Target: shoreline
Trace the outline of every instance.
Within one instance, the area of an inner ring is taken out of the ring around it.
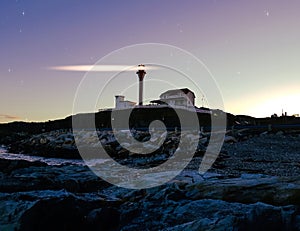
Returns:
[[[300,133],[287,134],[283,132],[267,133],[253,135],[246,133],[234,136],[229,132],[226,139],[230,142],[225,143],[220,154],[211,169],[203,176],[197,172],[203,156],[199,152],[184,170],[172,180],[160,186],[148,189],[132,190],[114,186],[97,177],[87,166],[64,163],[57,165],[51,165],[37,161],[29,162],[25,160],[10,160],[0,159],[0,230],[32,230],[33,226],[40,230],[53,230],[59,227],[66,227],[70,229],[111,230],[137,230],[146,227],[158,230],[225,230],[230,227],[240,230],[250,229],[279,230],[297,230],[300,224]],[[159,154],[142,158],[129,156],[120,162],[129,166],[134,160],[132,167],[150,164],[146,160],[150,158],[152,164],[159,163],[168,157],[159,160]],[[99,163],[109,171],[111,162]],[[27,156],[34,159],[40,157],[32,156]]]

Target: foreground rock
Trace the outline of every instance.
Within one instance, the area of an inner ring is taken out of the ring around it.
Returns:
[[[230,229],[235,230],[299,230],[300,224],[300,177],[283,177],[254,174],[243,174],[239,177],[233,178],[209,172],[202,176],[195,171],[185,170],[173,180],[161,186],[149,189],[133,190],[121,188],[107,184],[98,178],[84,166],[63,165],[59,166],[49,166],[39,162],[1,160],[0,215],[0,230],[139,230],[143,229],[156,230],[226,230]]]
[[[64,189],[71,192],[87,192],[96,191],[108,186],[109,184],[103,181],[91,172],[88,167],[84,166],[65,165],[59,166],[50,166],[41,162],[31,162],[23,160],[10,160],[0,159],[0,175],[1,179],[0,184],[0,192],[18,192],[36,190],[59,190]]]
[[[0,229],[3,230],[58,230],[109,230],[118,226],[117,218],[120,216],[118,211],[113,206],[117,208],[120,203],[120,201],[116,199],[115,200],[95,194],[75,195],[64,190],[57,191],[47,190],[35,191],[7,194],[9,193],[0,193],[0,212],[1,216]],[[102,209],[102,218],[100,219],[92,214],[95,209],[99,210]]]
[[[2,220],[1,230],[12,230],[15,228],[19,230],[28,230],[32,231],[39,230],[140,230],[144,229],[155,230],[253,230],[298,230],[300,224],[299,213],[299,208],[293,205],[287,206],[274,206],[259,202],[253,204],[231,203],[220,200],[208,199],[189,201],[178,201],[170,199],[164,201],[155,194],[147,193],[144,199],[138,201],[133,198],[123,198],[123,201],[115,198],[102,198],[96,195],[93,198],[76,195],[61,191],[46,191],[34,196],[34,192],[9,195],[0,194],[1,200],[5,199],[7,205],[5,213],[2,205],[1,209],[2,214],[7,216]]]

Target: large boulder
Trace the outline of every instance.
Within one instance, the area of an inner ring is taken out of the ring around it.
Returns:
[[[101,202],[84,200],[79,199],[73,196],[67,196],[69,197],[47,199],[38,201],[37,203],[24,213],[20,219],[20,231],[36,231],[43,230],[47,231],[60,230],[64,231],[69,230],[116,230],[119,224],[119,213],[117,210],[103,207],[99,208],[101,206]]]

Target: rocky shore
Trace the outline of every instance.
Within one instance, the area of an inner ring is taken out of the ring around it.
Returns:
[[[18,139],[13,140],[7,145],[8,152],[13,153],[21,153],[25,154],[42,156],[47,157],[69,158],[73,159],[80,158],[75,143],[74,137],[70,129],[66,130],[57,130],[49,132],[34,135],[27,137],[29,136],[22,137]]]
[[[77,139],[81,142],[76,142],[73,134],[71,130],[58,130],[45,133],[43,133],[20,139],[13,140],[7,147],[9,153],[19,153],[36,156],[71,159],[81,159],[78,149],[83,148],[87,149],[91,153],[92,153],[90,158],[98,158],[97,156],[93,156],[93,152],[98,149],[97,145],[100,139],[101,144],[107,153],[112,157],[123,163],[133,163],[133,162],[141,166],[145,163],[138,163],[144,160],[138,155],[139,153],[139,149],[137,146],[136,151],[130,151],[126,148],[131,147],[131,150],[134,150],[134,145],[127,142],[120,144],[119,143],[114,135],[113,131],[97,131],[97,136],[94,136],[94,132],[90,131],[82,131],[77,134]],[[161,140],[165,139],[160,148],[147,156],[148,167],[151,161],[154,166],[168,159],[176,150],[181,139],[185,139],[186,143],[198,142],[199,136],[194,134],[175,132],[153,133],[151,137],[149,132],[139,131],[122,131],[118,136],[128,141],[130,135],[132,134],[135,139],[142,142],[149,141],[144,147],[156,150],[157,148],[155,141],[161,139]],[[200,136],[201,138],[197,146],[196,155],[201,155],[205,150],[209,140],[209,134],[202,133]]]
[[[256,174],[243,174],[239,177],[233,178],[207,172],[204,176],[200,176],[196,171],[185,170],[173,180],[159,187],[139,190],[130,190],[110,185],[98,178],[87,168],[83,166],[51,166],[36,162],[1,160],[0,211],[0,230],[138,230],[142,229],[151,230],[229,230],[288,230],[298,230],[300,226],[300,177],[281,177]]]
[[[63,164],[56,166],[37,161],[14,160],[0,159],[0,230],[156,230],[300,230],[300,136],[298,132],[289,132],[263,133],[256,135],[241,133],[227,133],[226,141],[216,162],[206,174],[200,175],[198,170],[208,137],[204,134],[196,155],[192,161],[180,175],[166,184],[154,188],[137,190],[126,189],[111,185],[94,175],[88,167],[79,165]],[[61,131],[55,140],[62,140],[59,145],[73,145],[73,140],[65,130],[63,136]],[[142,165],[149,164],[146,158],[136,158],[127,153],[125,159],[135,158],[135,163]],[[41,138],[46,135],[42,134],[22,141],[24,143],[35,140],[45,144],[49,144],[54,141],[41,142]],[[150,164],[159,163],[169,156],[159,159],[158,153],[150,157]],[[105,162],[100,163],[108,167],[111,163]],[[112,143],[105,143],[113,148]],[[164,150],[171,150],[167,145]]]

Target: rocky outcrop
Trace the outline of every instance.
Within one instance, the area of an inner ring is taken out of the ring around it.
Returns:
[[[253,136],[245,131],[240,132],[232,131],[227,134],[227,139],[217,160],[209,171],[201,176],[197,171],[209,138],[207,134],[202,134],[198,147],[198,151],[192,161],[179,176],[165,184],[155,188],[136,190],[132,190],[116,187],[105,182],[92,173],[89,168],[83,165],[62,164],[57,166],[52,166],[38,161],[32,162],[21,160],[8,160],[0,159],[0,230],[170,230],[300,230],[300,152],[300,137],[298,133],[288,134],[282,132],[272,133],[268,132]],[[174,147],[168,141],[173,140],[178,143],[178,137],[176,133],[170,133],[165,144],[157,153],[142,157],[123,149],[109,132],[98,134],[103,145],[111,150],[114,158],[120,163],[133,167],[154,166],[168,159],[172,154]],[[64,131],[56,133],[46,133],[23,140],[22,144],[29,143],[34,148],[38,146],[45,147],[55,143],[54,147],[76,146],[69,132]],[[110,160],[96,164],[102,165],[109,174],[113,162]],[[149,140],[149,134],[138,132],[134,134],[138,140]],[[93,137],[88,133],[84,133],[81,138],[94,142]],[[191,140],[199,138],[188,134],[183,134]]]
[[[295,217],[297,213],[296,208],[292,206],[278,207],[272,206],[262,203],[249,204],[229,203],[224,201],[207,199],[209,200],[199,200],[188,203],[175,209],[175,218],[180,219],[181,217],[182,224],[176,225],[170,228],[165,229],[169,231],[194,230],[270,230],[298,230],[299,220]],[[189,219],[182,219],[182,217],[187,218]]]
[[[98,178],[85,166],[66,165],[58,166],[51,166],[38,162],[31,162],[10,160],[0,161],[1,166],[0,209],[0,230],[119,230],[139,230],[143,229],[158,230],[293,230],[299,230],[300,220],[300,177],[282,177],[257,174],[243,174],[239,177],[234,178],[209,172],[203,175],[191,170],[185,170],[178,176],[166,184],[153,188],[137,190],[126,189],[107,184]]]
[[[58,191],[48,190],[43,190],[41,191],[35,191],[15,193],[0,193],[0,230],[26,230],[30,231],[39,230],[116,230],[114,229],[120,225],[118,221],[120,214],[117,208],[121,202],[117,199],[113,199],[90,193],[85,195],[76,195],[63,190]]]
[[[64,131],[54,131],[31,136],[32,137],[12,142],[8,147],[8,151],[11,153],[22,153],[32,155],[37,155],[45,157],[70,158],[81,158],[77,149],[77,145],[81,145],[81,147],[86,149],[93,153],[98,147],[99,140],[106,151],[106,152],[114,158],[123,161],[127,158],[133,157],[141,151],[138,148],[134,149],[134,145],[130,143],[126,142],[119,144],[112,131],[98,131],[97,133],[98,137],[95,137],[93,132],[89,131],[82,131],[77,134],[80,143],[76,143],[72,132],[63,130]],[[200,133],[200,135],[196,135],[185,133],[175,132],[170,132],[166,133],[166,139],[163,140],[164,136],[158,133],[151,137],[149,132],[137,131],[121,131],[118,135],[126,140],[130,140],[128,136],[132,136],[137,140],[142,142],[149,141],[145,147],[156,151],[148,155],[148,157],[153,157],[157,154],[156,158],[160,158],[164,156],[164,161],[174,153],[179,145],[180,139],[184,139],[188,142],[198,142],[198,146],[195,154],[201,155],[205,151],[209,138],[209,134]],[[163,143],[158,150],[155,142],[159,139],[162,139]],[[136,151],[129,151],[128,147],[132,150]],[[159,162],[153,164],[159,164]]]
[[[73,134],[69,131],[61,130],[53,131],[47,133],[43,133],[36,135],[32,135],[31,137],[13,142],[12,141],[8,147],[8,151],[11,153],[22,153],[47,157],[69,158],[73,159],[76,158],[80,158],[80,156],[75,145]]]
[[[37,201],[31,208],[24,212],[20,219],[20,230],[26,231],[53,230],[115,230],[119,227],[120,212],[115,208],[106,207],[107,201],[101,199],[89,200],[83,199],[70,194],[71,195],[66,194],[65,196],[59,198],[55,197],[50,199],[42,200]],[[111,206],[115,206],[113,202]]]
[[[108,186],[109,184],[99,178],[90,171],[88,167],[84,166],[63,165],[59,166],[51,166],[41,162],[31,162],[23,160],[10,160],[0,159],[0,175],[1,179],[0,184],[0,192],[19,192],[37,190],[59,190],[64,189],[71,192],[91,192],[96,191]]]

